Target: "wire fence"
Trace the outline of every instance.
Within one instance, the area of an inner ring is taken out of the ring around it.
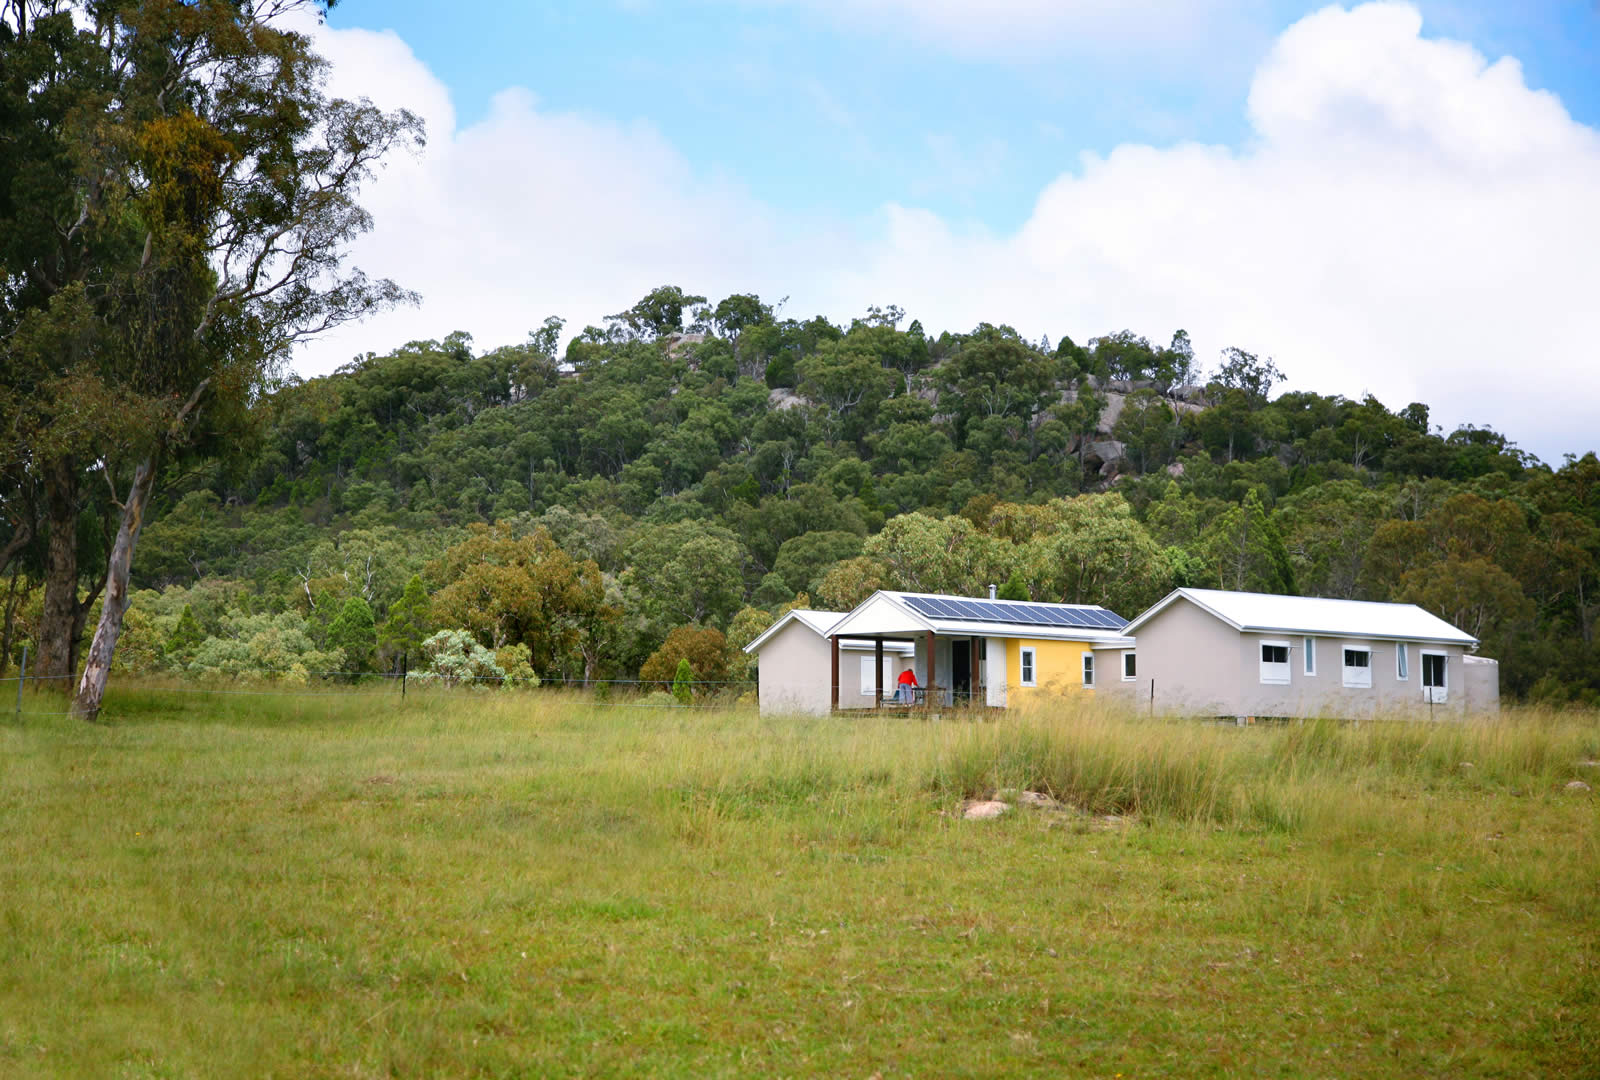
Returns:
[[[559,690],[587,692],[588,704],[611,708],[648,709],[724,709],[740,695],[756,689],[756,680],[691,680],[687,683],[689,700],[660,701],[660,695],[674,695],[675,680],[581,678],[561,675],[540,676],[536,680],[510,675],[477,675],[429,671],[413,672],[404,663],[399,670],[385,672],[257,667],[208,672],[199,677],[213,683],[226,680],[237,685],[172,685],[148,681],[152,678],[194,678],[181,672],[147,672],[133,675],[139,693],[235,697],[356,698],[405,698],[409,693],[493,688],[532,694]],[[71,709],[44,711],[24,708],[24,690],[29,686],[70,690],[78,675],[28,673],[26,651],[18,674],[0,677],[0,686],[16,685],[15,707],[8,710],[0,703],[0,716],[29,717],[61,717],[75,715]],[[288,679],[315,679],[320,686],[284,682]],[[109,683],[113,691],[126,675],[114,675]],[[718,701],[693,700],[708,694],[716,695]],[[611,693],[623,695],[623,700],[611,700]],[[626,700],[633,696],[658,700]]]

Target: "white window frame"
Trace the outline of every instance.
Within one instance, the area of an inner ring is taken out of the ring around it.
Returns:
[[[1136,650],[1125,650],[1121,652],[1122,660],[1122,666],[1121,668],[1123,681],[1136,681],[1137,677],[1137,673]],[[1128,667],[1130,659],[1134,661],[1135,669],[1133,674],[1129,674]]]
[[[1036,647],[1030,646],[1020,646],[1019,651],[1019,671],[1020,685],[1026,687],[1037,687],[1037,656]]]
[[[1260,639],[1256,641],[1259,670],[1259,678],[1262,685],[1289,685],[1292,680],[1292,650],[1290,642],[1286,640]],[[1285,652],[1285,660],[1280,663],[1270,663],[1262,657],[1262,649],[1269,647],[1281,647]]]
[[[1081,668],[1084,688],[1093,688],[1096,684],[1096,673],[1094,652],[1084,652],[1081,655],[1082,661]]]
[[[1426,674],[1426,660],[1421,661],[1423,672],[1419,677],[1419,682],[1422,686],[1423,700],[1438,704],[1446,703],[1448,699],[1449,671],[1449,662],[1450,654],[1444,649],[1419,649],[1419,657],[1438,656],[1443,660],[1442,669],[1444,677],[1444,686],[1432,687],[1425,684]]]
[[[1313,677],[1317,675],[1316,664],[1316,637],[1306,635],[1303,639],[1303,674]]]
[[[1373,650],[1370,644],[1346,641],[1341,643],[1340,650],[1342,685],[1347,688],[1370,689],[1372,685],[1372,672]],[[1363,667],[1345,665],[1345,655],[1347,651],[1365,652],[1367,656],[1367,665]],[[1353,677],[1352,672],[1358,673]]]
[[[861,667],[861,678],[860,695],[871,697],[875,691],[873,679],[873,672],[874,656],[870,655],[860,657]],[[886,653],[883,659],[884,667],[884,674],[882,678],[882,688],[893,690],[892,681],[888,673],[892,669],[893,657]]]
[[[1409,681],[1410,660],[1408,642],[1396,642],[1395,654],[1396,660],[1396,680],[1402,682]]]

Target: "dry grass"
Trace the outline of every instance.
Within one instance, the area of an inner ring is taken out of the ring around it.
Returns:
[[[1600,724],[1594,714],[1516,711],[1491,724],[1309,724],[1246,729],[1049,708],[992,722],[760,717],[749,711],[638,710],[543,694],[197,695],[171,684],[116,692],[106,728],[35,716],[0,727],[0,1076],[1033,1075],[1595,1076],[1599,1058],[1600,798],[1566,793],[1571,778],[1600,785]],[[1124,815],[1131,827],[1100,831],[1083,815],[1016,812],[994,822],[961,822],[952,812],[964,798],[1023,788],[1047,790],[1086,811]]]

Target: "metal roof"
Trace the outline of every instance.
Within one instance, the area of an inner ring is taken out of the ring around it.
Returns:
[[[936,594],[917,594],[901,593],[900,598],[915,611],[929,618],[1060,627],[1071,627],[1102,630],[1120,630],[1128,621],[1100,606],[976,599]]]
[[[777,620],[742,650],[747,653],[753,653],[783,627],[792,622],[800,622],[822,637],[828,637],[827,631],[842,619],[845,613],[811,609],[793,609]],[[873,641],[849,639],[840,641],[841,648],[870,649],[876,647]],[[884,647],[891,652],[911,652],[911,646],[888,642]]]
[[[1120,636],[1126,620],[1101,606],[1002,601],[937,594],[911,593],[881,590],[835,624],[828,632],[847,635],[901,634],[930,631],[945,636],[1031,637],[1091,641]]]
[[[1477,639],[1416,605],[1202,589],[1180,588],[1131,621],[1123,632],[1136,636],[1138,629],[1180,597],[1241,631],[1276,632],[1343,637],[1443,642],[1476,645]]]

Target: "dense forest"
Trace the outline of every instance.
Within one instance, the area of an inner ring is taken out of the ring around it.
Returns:
[[[256,392],[240,437],[172,474],[156,494],[132,570],[135,592],[115,659],[118,671],[309,678],[319,672],[391,671],[402,661],[444,676],[480,673],[526,680],[670,680],[683,661],[707,689],[753,677],[739,647],[790,605],[847,609],[879,586],[981,595],[992,582],[1017,598],[1104,603],[1128,618],[1178,585],[1416,602],[1483,639],[1482,653],[1501,658],[1504,693],[1547,700],[1600,700],[1600,655],[1592,637],[1600,602],[1600,463],[1592,452],[1549,468],[1489,429],[1432,427],[1427,405],[1275,391],[1283,378],[1274,363],[1234,348],[1205,365],[1180,330],[1163,346],[1126,330],[1084,340],[1030,341],[1005,325],[930,336],[898,308],[872,308],[848,325],[792,318],[752,294],[710,302],[668,285],[561,346],[563,323],[549,318],[523,344],[478,352],[466,333],[360,357],[326,378],[284,378]],[[12,662],[40,619],[50,523],[23,529],[12,515],[0,664]],[[92,616],[117,507],[109,493],[84,483],[77,508],[79,635]],[[14,473],[7,508],[31,506]]]

